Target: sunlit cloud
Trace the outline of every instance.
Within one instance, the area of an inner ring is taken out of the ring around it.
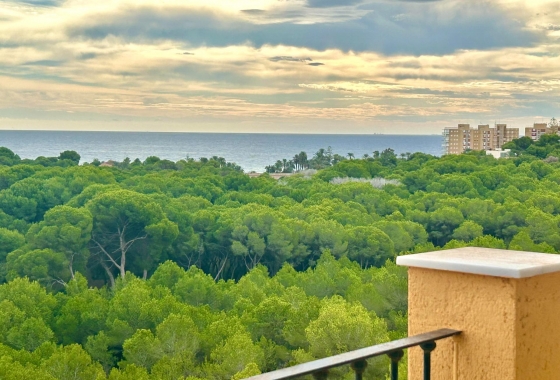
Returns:
[[[210,1],[154,0],[79,1],[30,0],[2,2],[0,13],[0,128],[9,128],[13,120],[62,115],[66,127],[89,118],[133,118],[158,122],[199,120],[230,120],[233,129],[246,120],[267,120],[265,131],[274,131],[288,120],[329,120],[339,124],[343,133],[368,123],[401,125],[414,131],[437,133],[442,124],[468,119],[504,118],[526,124],[536,117],[553,116],[559,107],[560,75],[560,9],[556,1],[438,1],[270,0]],[[423,125],[420,131],[409,123]]]

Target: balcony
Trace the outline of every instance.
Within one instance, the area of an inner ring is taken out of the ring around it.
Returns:
[[[556,319],[560,312],[560,255],[471,247],[403,256],[397,257],[397,264],[409,267],[409,337],[306,363],[251,377],[250,380],[273,380],[290,379],[311,375],[316,379],[329,379],[329,369],[350,364],[356,380],[362,379],[367,364],[366,359],[387,354],[391,360],[391,380],[398,379],[398,364],[404,353],[403,349],[409,349],[408,362],[408,380],[428,379],[447,380],[471,379],[490,380],[541,380],[560,379],[560,360],[556,359],[560,348],[560,328]]]
[[[277,380],[292,379],[311,374],[315,379],[327,379],[329,369],[344,365],[350,365],[355,374],[356,380],[361,380],[365,369],[367,365],[366,359],[382,355],[387,355],[391,360],[391,380],[398,380],[398,364],[404,355],[403,349],[419,346],[423,351],[424,362],[423,363],[423,369],[424,379],[430,379],[431,371],[431,353],[436,347],[436,341],[458,335],[462,332],[450,329],[441,329],[435,331],[369,347],[310,362],[252,377],[248,380]]]

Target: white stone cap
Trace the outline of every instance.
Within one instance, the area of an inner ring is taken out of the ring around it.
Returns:
[[[400,256],[396,260],[397,265],[440,270],[510,278],[525,278],[560,271],[560,255],[530,252],[473,247],[460,248]]]

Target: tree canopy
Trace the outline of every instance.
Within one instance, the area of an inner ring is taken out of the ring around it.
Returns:
[[[268,171],[291,172],[310,168],[317,169],[275,180],[267,174],[250,178],[236,165],[217,157],[173,162],[155,157],[117,162],[110,167],[80,162],[79,153],[68,151],[57,156],[23,160],[5,147],[0,149],[0,372],[8,379],[32,378],[37,379],[236,379],[334,353],[397,338],[406,334],[407,286],[406,271],[394,265],[396,255],[467,246],[476,246],[555,253],[560,250],[560,139],[552,135],[535,142],[523,138],[509,143],[515,156],[499,160],[480,152],[435,157],[421,153],[397,155],[390,149],[361,157],[336,155],[329,148],[279,161]],[[381,358],[367,366],[372,376],[384,377],[388,366]],[[344,368],[337,376],[346,376]]]

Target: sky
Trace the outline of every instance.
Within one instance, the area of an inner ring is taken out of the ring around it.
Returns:
[[[207,132],[439,134],[443,128],[461,123],[490,124],[501,122],[520,129],[560,115],[560,0],[117,0],[0,0],[0,129],[118,130]]]

